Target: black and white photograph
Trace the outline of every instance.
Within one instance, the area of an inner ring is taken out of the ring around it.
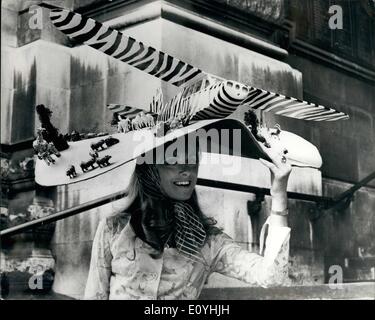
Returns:
[[[189,307],[148,302],[141,314],[170,317],[229,316],[232,311],[230,300],[375,300],[375,0],[1,0],[1,109],[0,300],[66,300],[191,300]]]

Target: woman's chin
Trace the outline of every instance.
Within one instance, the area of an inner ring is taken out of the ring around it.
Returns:
[[[189,190],[183,191],[177,190],[172,194],[168,195],[171,199],[179,201],[186,201],[190,199],[192,195],[193,191],[194,190]]]

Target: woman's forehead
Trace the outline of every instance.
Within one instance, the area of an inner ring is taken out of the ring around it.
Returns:
[[[197,161],[199,149],[198,151],[198,145],[195,143],[189,142],[182,139],[177,139],[177,140],[168,145],[164,145],[164,148],[158,150],[156,157],[159,163],[166,163],[173,164],[173,162],[182,163],[189,163],[191,162],[196,163]]]
[[[183,136],[168,143],[162,145],[152,151],[152,157],[156,164],[160,164],[189,163],[197,163],[198,158],[199,154],[199,148],[198,144],[196,140],[188,139]]]

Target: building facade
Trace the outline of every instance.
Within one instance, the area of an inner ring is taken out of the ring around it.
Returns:
[[[12,1],[2,1],[1,104],[2,215],[5,228],[12,222],[22,222],[76,205],[121,189],[123,185],[97,179],[84,186],[73,186],[44,190],[34,184],[32,142],[39,124],[34,107],[39,104],[47,105],[53,112],[52,121],[61,132],[111,132],[112,113],[105,106],[109,104],[125,104],[146,110],[157,89],[161,87],[166,101],[174,96],[178,90],[93,49],[73,42],[53,27],[49,19],[49,10],[55,6],[67,8],[105,23],[131,36],[217,76],[335,108],[349,114],[350,120],[318,123],[296,120],[265,113],[264,120],[269,126],[280,124],[283,129],[296,133],[317,146],[323,158],[323,166],[320,171],[296,171],[288,189],[298,196],[290,198],[290,224],[292,228],[290,268],[290,285],[324,284],[330,281],[332,266],[340,266],[345,282],[375,280],[375,180],[370,181],[355,193],[333,204],[325,202],[326,197],[335,198],[375,171],[375,39],[375,7],[372,1],[312,0],[186,0],[90,0]],[[4,257],[10,261],[16,257],[38,257],[55,272],[54,291],[74,297],[81,297],[86,279],[92,240],[98,221],[116,209],[115,203],[55,223],[52,241],[39,245],[31,244],[27,251],[14,251],[14,244],[2,248]],[[257,249],[260,226],[269,211],[269,196],[243,190],[215,189],[209,184],[198,186],[203,208],[214,215],[227,232],[247,248]],[[339,11],[329,12],[332,5],[342,8],[343,29],[330,28],[330,18]],[[244,179],[241,183],[266,188],[268,182]],[[221,286],[242,286],[242,284],[228,279],[220,279]],[[213,277],[206,286],[215,287],[219,281]],[[241,109],[232,116],[241,118],[245,110]],[[224,208],[225,215],[217,215],[216,208]],[[45,251],[47,247],[52,250],[54,259]],[[86,192],[94,186],[101,186],[96,191]],[[214,208],[209,206],[210,201],[217,204]]]

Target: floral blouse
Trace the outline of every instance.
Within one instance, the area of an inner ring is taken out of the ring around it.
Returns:
[[[136,236],[130,224],[128,215],[123,215],[106,218],[100,222],[94,239],[89,273],[84,298],[89,299],[119,299],[123,300],[138,299],[150,300],[163,299],[197,299],[209,275],[214,271],[243,281],[249,284],[265,287],[282,284],[287,278],[287,273],[289,250],[290,228],[286,227],[274,226],[267,221],[262,229],[260,243],[260,254],[255,253],[245,250],[226,234],[222,232],[210,236],[201,250],[205,260],[204,264],[190,260],[173,248],[166,247],[162,254]],[[263,255],[265,225],[269,226]]]

